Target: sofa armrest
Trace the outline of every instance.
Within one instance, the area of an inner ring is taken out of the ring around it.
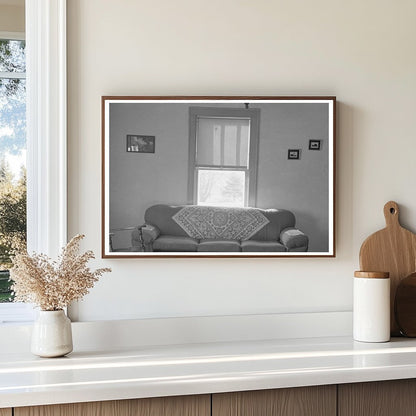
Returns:
[[[153,243],[153,241],[157,239],[160,234],[160,232],[159,228],[153,225],[147,224],[142,228],[143,238],[145,244]]]
[[[295,228],[286,228],[281,232],[280,237],[282,244],[286,246],[288,251],[298,251],[302,252],[308,250],[308,244],[309,240],[307,236],[300,230]]]
[[[152,251],[152,245],[154,241],[160,234],[160,230],[155,226],[148,224],[144,224],[136,227],[132,232],[132,245],[133,251]]]

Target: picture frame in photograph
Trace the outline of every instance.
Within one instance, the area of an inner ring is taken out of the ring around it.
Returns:
[[[217,96],[102,96],[102,258],[152,258],[175,257],[195,258],[250,257],[262,258],[277,257],[335,257],[335,114],[336,97]],[[287,159],[301,159],[299,137],[321,137],[327,143],[314,158],[302,158],[301,163],[286,163]],[[153,157],[130,157],[130,153],[154,153]],[[148,131],[151,135],[133,134]],[[156,136],[158,140],[158,147],[155,153]]]
[[[136,153],[155,153],[155,136],[141,135],[134,135],[128,134],[126,137],[126,151]]]
[[[321,140],[311,140],[313,139],[309,140],[309,150],[315,150],[319,151],[321,148]]]
[[[291,160],[299,160],[300,158],[300,149],[288,149],[288,159]]]

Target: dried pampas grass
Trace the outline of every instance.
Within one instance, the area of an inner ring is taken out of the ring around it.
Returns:
[[[103,273],[110,272],[111,268],[103,268],[93,271],[88,268],[87,264],[89,260],[94,258],[93,251],[88,251],[79,255],[79,244],[85,235],[76,235],[63,249],[58,261],[54,261],[44,254],[35,254],[29,255],[26,250],[16,254],[13,260],[13,266],[10,271],[10,279],[14,282],[12,288],[15,294],[14,301],[33,303],[41,309],[50,311],[59,310],[69,305],[72,301],[80,299],[86,295]]]

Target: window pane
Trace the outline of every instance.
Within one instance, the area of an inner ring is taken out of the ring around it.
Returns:
[[[197,124],[196,157],[196,164],[199,166],[231,166],[248,167],[249,128],[250,122],[248,119],[228,118],[215,118],[199,117]]]
[[[243,207],[245,204],[245,181],[246,175],[245,171],[236,171],[204,169],[197,169],[198,196],[197,203],[199,205],[228,206]]]
[[[26,83],[25,79],[0,78],[0,85],[0,302],[7,302],[11,300],[10,286],[7,269],[11,267],[11,255],[16,248],[24,246],[26,242],[26,173],[25,169],[26,163]]]
[[[0,39],[0,72],[26,72],[25,42],[26,41],[20,40],[5,40]]]

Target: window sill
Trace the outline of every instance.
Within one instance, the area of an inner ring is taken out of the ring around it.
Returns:
[[[35,312],[33,309],[32,305],[23,303],[0,303],[0,325],[18,325],[27,324],[31,322],[35,319]]]

